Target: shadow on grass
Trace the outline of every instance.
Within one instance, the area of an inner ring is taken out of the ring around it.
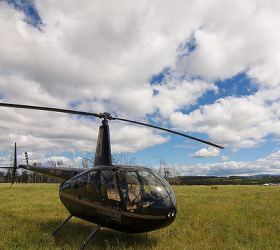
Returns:
[[[12,249],[15,247],[19,247],[19,249],[23,249],[27,247],[34,249],[53,249],[54,247],[57,249],[78,249],[91,232],[93,231],[96,225],[77,218],[72,218],[53,236],[50,235],[56,227],[62,222],[59,218],[55,219],[51,218],[32,220],[31,217],[27,217],[23,218],[15,213],[4,211],[2,211],[1,216],[4,216],[7,226],[9,223],[9,229],[12,230],[16,228],[17,235],[12,238],[8,238],[7,243],[11,247],[6,249]],[[99,250],[112,249],[153,249],[158,243],[155,238],[149,237],[149,233],[137,234],[128,234],[119,232],[105,228],[101,228],[97,234],[92,238],[85,248],[86,250],[91,249]],[[9,234],[8,227],[5,233]]]
[[[101,228],[98,233],[94,236],[86,246],[85,249],[146,249],[153,248],[157,243],[156,239],[149,238],[148,233],[138,234],[133,234],[123,233],[112,230],[105,228]],[[58,247],[60,247],[63,249],[78,249],[91,232],[93,231],[96,226],[96,224],[89,223],[76,218],[70,220],[53,236]],[[40,228],[43,232],[51,234],[54,229],[62,222],[58,220],[49,220],[41,223]]]

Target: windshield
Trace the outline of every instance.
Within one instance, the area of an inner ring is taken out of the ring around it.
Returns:
[[[89,172],[89,177],[87,190],[93,200],[99,201],[106,200],[108,204],[113,206],[122,204],[123,208],[129,211],[137,210],[140,212],[152,212],[153,209],[168,209],[176,206],[176,201],[175,196],[170,186],[166,180],[151,170],[143,168],[130,168],[126,169],[94,170]]]
[[[154,175],[152,172],[143,170],[139,171],[125,171],[121,170],[119,173],[119,181],[122,194],[123,198],[125,201],[127,209],[130,210],[140,209],[142,210],[150,207],[153,208],[168,208],[176,205],[175,197],[171,188],[169,185],[162,177]]]

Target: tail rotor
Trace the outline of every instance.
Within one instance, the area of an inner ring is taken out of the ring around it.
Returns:
[[[17,161],[17,154],[16,143],[15,141],[14,155],[13,160],[13,164],[10,165],[10,167],[0,167],[0,169],[7,169],[12,170],[12,177],[11,184],[10,188],[11,188],[15,181],[16,173],[17,168],[18,170]]]

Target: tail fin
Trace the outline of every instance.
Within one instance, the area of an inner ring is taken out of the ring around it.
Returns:
[[[16,141],[15,143],[14,154],[14,158],[12,170],[12,179],[10,188],[11,188],[15,180],[16,171],[18,167],[17,166],[17,156]]]

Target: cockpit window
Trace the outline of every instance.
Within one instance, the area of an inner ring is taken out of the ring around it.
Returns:
[[[101,174],[101,188],[102,196],[105,197],[107,196],[107,198],[112,200],[121,201],[117,185],[116,176],[116,172],[114,171],[102,171]]]
[[[133,172],[127,172],[126,178],[127,186],[127,192],[126,197],[127,209],[131,210],[132,209],[137,209],[137,206],[141,205],[141,199],[142,201],[141,194],[141,188],[140,183],[138,178],[137,173]]]
[[[166,189],[171,199],[173,206],[176,206],[176,198],[174,193],[168,182],[158,174],[156,173],[153,174],[158,178],[156,179],[161,180],[161,182]]]
[[[120,201],[121,201],[120,196],[118,189],[116,176],[116,172],[111,170],[109,171],[91,171],[89,174],[89,179],[88,192],[92,195],[90,196],[102,199],[102,197],[106,197],[111,200]]]
[[[170,207],[171,203],[169,192],[169,185],[167,186],[162,183],[159,178],[152,173],[148,171],[143,170],[139,171],[123,171],[121,170],[119,174],[119,180],[121,190],[121,194],[126,204],[126,208],[129,210],[136,210],[134,209],[144,210],[152,205],[158,207]]]
[[[88,192],[94,200],[101,200],[106,198],[111,205],[115,202],[121,202],[122,206],[129,211],[136,210],[144,212],[148,209],[158,208],[165,209],[171,207],[176,206],[176,201],[174,193],[169,185],[162,177],[151,171],[144,169],[116,169],[112,170],[107,170],[99,171],[101,170],[90,171],[88,175],[89,180],[87,187]]]
[[[162,183],[151,173],[146,171],[142,171],[138,173],[141,177],[145,191],[145,193],[150,194],[157,200],[161,200],[165,199],[168,195],[166,188],[162,185]]]
[[[98,171],[92,171],[88,173],[90,174],[89,175],[88,178],[89,176],[88,183],[89,183],[88,188],[88,192],[89,192],[95,195],[100,195],[101,182],[100,179],[100,172]]]

